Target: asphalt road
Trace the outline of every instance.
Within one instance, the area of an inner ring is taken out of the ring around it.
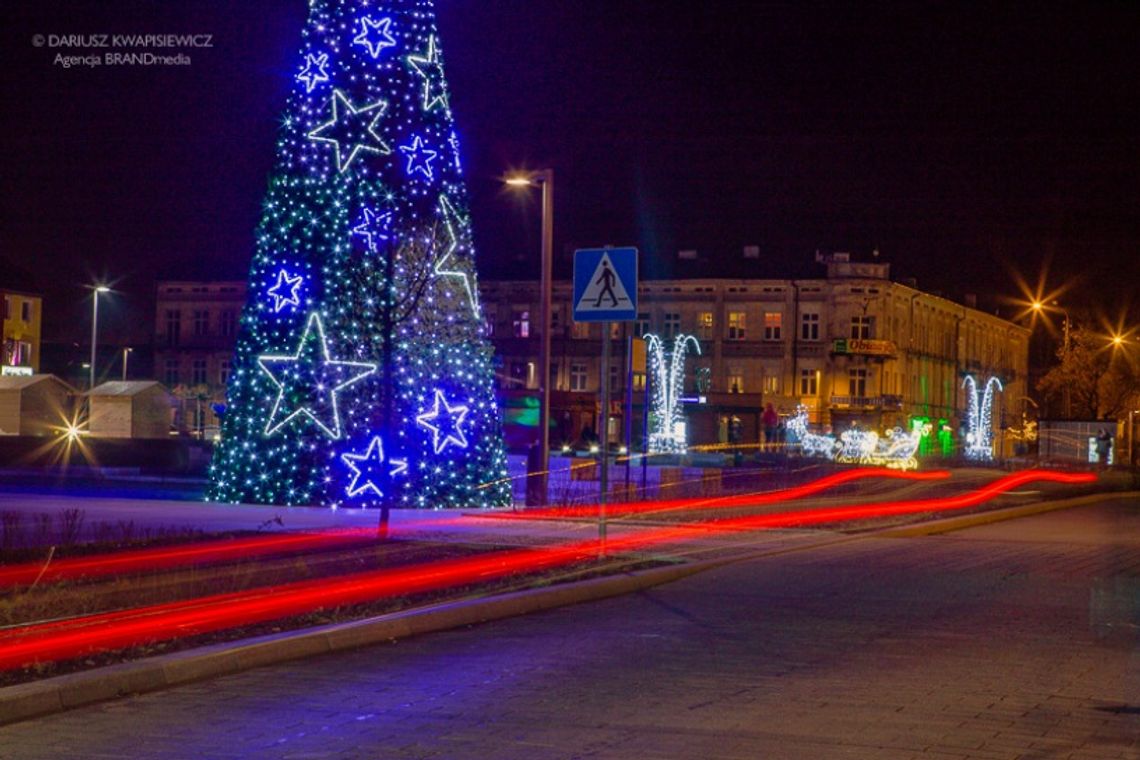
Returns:
[[[1116,501],[923,539],[868,538],[740,562],[644,593],[251,672],[0,728],[0,758],[669,758],[875,758],[1095,759],[1140,757],[1140,505]]]

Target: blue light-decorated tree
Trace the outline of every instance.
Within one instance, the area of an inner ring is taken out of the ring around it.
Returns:
[[[218,501],[383,508],[399,506],[434,508],[502,505],[510,500],[499,413],[495,405],[491,349],[483,336],[468,206],[432,0],[311,0],[292,94],[284,118],[249,279],[249,300],[243,313],[219,444],[212,465],[210,498]]]

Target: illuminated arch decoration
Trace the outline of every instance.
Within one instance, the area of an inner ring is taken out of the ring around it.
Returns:
[[[465,449],[469,444],[462,429],[462,425],[469,411],[469,407],[459,404],[451,407],[442,391],[435,390],[434,403],[430,410],[423,411],[416,418],[417,424],[431,431],[434,453],[439,454],[450,444]]]
[[[387,100],[379,100],[357,109],[342,91],[337,88],[331,99],[331,119],[308,133],[308,139],[333,145],[336,164],[340,172],[345,172],[360,153],[366,151],[382,155],[390,155],[391,149],[375,129],[388,106]]]
[[[329,57],[327,53],[315,54],[309,53],[306,57],[306,62],[300,73],[296,76],[297,80],[303,82],[306,86],[306,92],[312,92],[318,83],[331,81],[326,69]]]
[[[689,346],[693,347],[699,356],[700,346],[696,338],[690,335],[679,334],[674,337],[673,346],[667,360],[663,341],[656,335],[650,334],[645,336],[653,381],[652,395],[653,415],[648,447],[651,454],[684,454],[687,450],[687,433],[681,398],[683,391],[685,364]]]
[[[965,441],[964,454],[967,458],[980,461],[989,461],[994,459],[992,410],[996,398],[995,391],[1000,394],[1004,389],[998,377],[990,377],[986,382],[983,389],[978,388],[976,380],[972,375],[967,375],[962,383],[967,395],[967,415],[965,429]]]
[[[319,314],[312,313],[299,340],[296,353],[289,355],[263,355],[258,357],[258,363],[263,371],[279,389],[263,433],[270,437],[296,418],[307,418],[332,439],[340,438],[341,426],[337,398],[339,392],[376,372],[377,366],[370,363],[334,360],[330,356],[327,340]]]
[[[408,468],[408,459],[386,459],[381,438],[375,435],[363,453],[347,452],[341,455],[342,461],[350,471],[351,481],[345,488],[346,495],[350,498],[355,498],[369,492],[378,497],[384,496],[379,484],[384,481],[385,476],[382,470],[387,467],[387,479],[391,478],[406,472]]]
[[[273,309],[275,313],[279,313],[287,306],[300,307],[300,290],[303,283],[302,275],[291,276],[284,268],[278,272],[276,283],[268,289],[267,294],[274,300]]]

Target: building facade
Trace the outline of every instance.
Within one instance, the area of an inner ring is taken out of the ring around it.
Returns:
[[[225,402],[225,391],[232,368],[233,353],[241,312],[246,300],[246,282],[240,281],[206,282],[162,281],[157,286],[154,356],[155,378],[171,391],[178,401],[174,426],[199,437],[212,437],[220,424],[211,406]]]
[[[801,404],[807,407],[813,424],[839,430],[853,423],[879,431],[922,418],[936,431],[925,453],[939,444],[948,455],[960,431],[968,404],[963,379],[972,374],[981,387],[989,377],[999,377],[1004,387],[993,416],[995,429],[1013,424],[1027,393],[1028,330],[1014,323],[889,279],[889,264],[853,262],[841,253],[826,260],[826,277],[800,280],[738,279],[696,279],[641,281],[637,322],[611,325],[611,413],[619,415],[610,427],[611,441],[620,442],[626,426],[622,402],[630,388],[633,428],[640,430],[644,378],[626,371],[630,340],[652,332],[669,342],[677,334],[691,334],[700,342],[700,353],[687,361],[685,390],[699,400],[688,408],[692,444],[711,444],[732,441],[734,429],[742,442],[759,442],[759,414],[769,401],[786,417]],[[602,325],[572,322],[570,282],[555,282],[552,313],[551,412],[553,444],[574,439],[585,424],[597,425]],[[539,388],[539,286],[535,281],[481,282],[487,328],[501,361],[499,377],[502,388],[516,394]]]
[[[6,289],[0,289],[4,308],[2,354],[0,358],[0,375],[30,375],[38,373],[40,369],[40,361],[42,321],[42,298],[38,295]]]

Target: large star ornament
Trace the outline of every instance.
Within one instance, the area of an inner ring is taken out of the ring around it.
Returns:
[[[449,405],[442,391],[436,390],[434,404],[430,411],[424,411],[416,417],[417,424],[431,431],[433,438],[433,447],[436,454],[440,453],[450,444],[462,448],[466,448],[468,444],[466,437],[462,429],[462,425],[468,412],[469,408],[460,404],[453,406]]]
[[[406,59],[408,63],[423,80],[422,93],[422,106],[424,112],[430,112],[438,107],[445,111],[449,110],[448,94],[439,52],[434,34],[428,38],[428,47],[423,55],[409,55]]]
[[[436,277],[448,277],[461,279],[474,317],[479,318],[479,308],[476,288],[473,287],[472,279],[473,274],[456,267],[460,264],[456,254],[462,252],[465,246],[463,241],[468,238],[464,233],[467,227],[446,196],[441,194],[439,198],[439,212],[443,220],[447,234],[448,242],[443,253],[436,261],[433,267],[433,272]]]
[[[342,91],[336,89],[331,100],[332,119],[308,133],[309,140],[331,143],[334,148],[338,170],[343,173],[362,150],[384,155],[391,154],[391,149],[378,134],[376,127],[389,104],[383,99],[357,109]]]
[[[387,461],[389,478],[405,472],[408,466],[407,459],[385,459],[381,438],[377,436],[373,438],[365,452],[361,454],[345,453],[340,457],[352,474],[351,481],[345,490],[351,499],[371,490],[378,498],[384,495],[378,484],[384,480],[383,467]]]
[[[333,440],[339,438],[341,433],[337,396],[339,392],[376,372],[377,365],[369,363],[334,360],[330,357],[328,345],[319,314],[314,312],[309,318],[293,355],[264,355],[257,358],[260,366],[279,390],[269,415],[264,434],[270,436],[295,419],[308,419]]]

